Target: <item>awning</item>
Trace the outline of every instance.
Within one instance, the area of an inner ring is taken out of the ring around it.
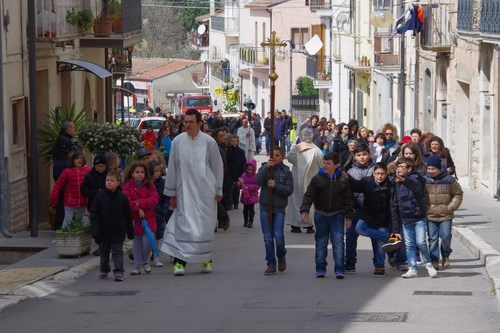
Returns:
[[[58,69],[57,67],[57,72],[72,71],[86,71],[94,74],[100,78],[103,79],[107,77],[112,76],[112,73],[104,68],[94,63],[88,61],[80,60],[73,59],[73,60],[58,61],[57,63]]]

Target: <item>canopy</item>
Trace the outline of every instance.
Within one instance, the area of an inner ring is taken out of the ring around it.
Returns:
[[[103,79],[107,77],[112,76],[112,73],[106,69],[94,63],[88,61],[73,59],[71,60],[59,61],[57,62],[58,66],[57,70],[58,72],[71,71],[86,71],[94,74],[100,78]]]

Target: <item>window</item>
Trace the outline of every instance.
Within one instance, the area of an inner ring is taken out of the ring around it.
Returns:
[[[25,121],[25,100],[24,96],[19,98],[13,99],[11,103],[12,107],[12,145],[15,150],[17,148],[22,149],[24,148],[24,138],[23,134],[25,133],[24,129]]]
[[[303,49],[304,44],[310,40],[310,37],[309,28],[292,28],[292,41],[295,46],[296,49]]]

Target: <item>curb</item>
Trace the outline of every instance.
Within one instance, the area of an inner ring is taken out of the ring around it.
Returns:
[[[11,294],[0,296],[0,312],[9,307],[17,304],[25,300],[47,296],[55,292],[60,289],[60,287],[73,281],[85,275],[86,274],[99,268],[101,258],[97,257],[70,268],[54,275],[45,278],[32,284],[26,285],[20,288],[13,290]]]
[[[471,253],[479,258],[479,259],[485,267],[487,272],[493,283],[494,293],[500,306],[500,252],[494,249],[491,245],[486,242],[473,231],[464,227],[453,227],[453,236],[458,238]]]

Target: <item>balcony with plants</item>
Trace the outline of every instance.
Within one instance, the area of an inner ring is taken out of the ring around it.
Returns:
[[[200,34],[196,32],[193,32],[191,36],[191,44],[195,47],[199,49],[205,49],[209,47],[209,35],[207,32],[202,34]]]
[[[240,48],[239,54],[239,58],[242,63],[251,67],[260,68],[269,68],[269,62],[268,51],[262,47],[244,46]]]
[[[115,74],[123,74],[131,71],[132,65],[131,61],[132,57],[133,47],[123,49],[121,48],[114,48],[110,49],[109,54],[109,62],[111,65],[111,71]]]
[[[92,11],[81,8],[79,0],[53,0],[51,1],[35,1],[36,23],[36,34],[37,42],[64,40],[70,39],[89,32],[91,29],[94,17]]]
[[[389,33],[375,33],[374,38],[374,66],[380,68],[391,70],[395,68],[399,68],[400,62],[400,40],[398,35],[397,35],[391,39]]]
[[[313,80],[314,87],[318,89],[327,88],[331,87],[332,81],[331,76],[332,72],[331,63],[331,57],[308,57],[306,64],[306,75]]]
[[[423,49],[439,52],[451,52],[451,32],[450,27],[451,27],[449,6],[436,4],[429,4],[424,12],[424,27],[420,34],[421,39],[420,44]]]

